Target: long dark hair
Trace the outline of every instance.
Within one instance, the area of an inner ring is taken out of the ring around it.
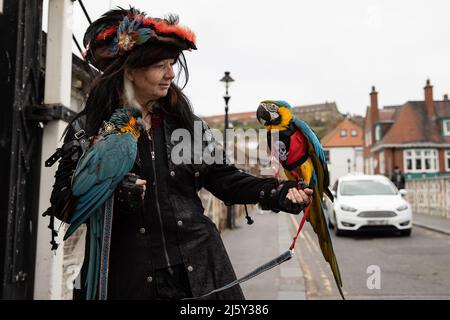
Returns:
[[[175,117],[181,126],[193,133],[193,126],[194,116],[191,104],[189,100],[182,91],[189,79],[189,74],[184,54],[176,47],[170,44],[158,43],[146,43],[116,58],[93,82],[83,110],[79,116],[86,114],[86,132],[88,136],[92,136],[96,135],[103,121],[109,118],[115,109],[122,106],[123,102],[124,78],[124,72],[126,68],[133,69],[145,68],[164,59],[175,58],[178,66],[177,84],[172,83],[166,96],[158,100],[161,107],[164,112]],[[177,85],[182,76],[185,80],[182,86]]]

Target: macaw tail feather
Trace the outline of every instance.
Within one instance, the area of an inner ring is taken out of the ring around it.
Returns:
[[[107,296],[107,286],[109,266],[109,257],[111,237],[113,210],[113,197],[112,197],[90,217],[89,232],[90,239],[89,258],[87,277],[85,285],[86,287],[86,299],[91,300],[95,299],[106,300]]]
[[[314,189],[311,206],[311,211],[309,215],[309,220],[318,238],[321,250],[326,261],[329,263],[335,280],[340,294],[344,300],[344,298],[341,287],[342,287],[342,280],[337,261],[332,244],[322,202],[322,198],[324,191],[323,184],[317,183]],[[320,159],[314,154],[310,153],[314,166],[318,181],[323,181],[324,175],[323,169],[320,165]]]
[[[90,216],[89,221],[89,257],[88,268],[85,286],[86,286],[86,299],[91,300],[95,299],[97,295],[98,279],[98,275],[100,267],[100,247],[102,224],[103,208],[102,207],[98,208],[95,213]]]
[[[111,238],[112,225],[113,211],[113,203],[114,195],[106,202],[103,220],[102,241],[100,263],[100,269],[98,274],[100,278],[99,289],[99,300],[106,300],[107,296],[107,289],[109,266],[109,258]]]

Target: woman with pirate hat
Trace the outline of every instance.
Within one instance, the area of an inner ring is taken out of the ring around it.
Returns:
[[[260,204],[263,209],[298,213],[301,206],[308,203],[312,190],[297,190],[295,182],[279,182],[274,178],[258,178],[239,171],[235,166],[224,163],[209,164],[192,160],[179,164],[171,158],[173,147],[172,133],[177,129],[184,129],[193,134],[196,121],[202,121],[193,114],[190,102],[176,83],[175,63],[186,81],[189,77],[183,50],[196,50],[195,33],[180,25],[174,16],[164,19],[153,18],[134,8],[127,10],[120,8],[107,12],[89,26],[84,36],[85,58],[100,71],[91,88],[84,109],[67,129],[51,200],[51,214],[66,222],[70,219],[61,215],[71,193],[71,177],[84,148],[83,143],[78,143],[81,131],[93,144],[104,120],[108,119],[117,107],[133,106],[141,109],[146,125],[146,134],[141,134],[138,141],[138,154],[132,171],[116,189],[108,272],[107,299],[177,299],[199,297],[237,279],[217,229],[211,220],[203,214],[203,208],[197,193],[203,187],[228,204]],[[239,284],[205,297],[209,299],[244,299]],[[81,273],[80,288],[74,290],[74,299],[84,299],[88,257],[86,256]],[[207,148],[213,138],[209,135],[211,141],[203,141],[203,147]],[[203,133],[209,130],[206,125],[201,125]]]

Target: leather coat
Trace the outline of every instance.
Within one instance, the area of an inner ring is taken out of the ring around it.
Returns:
[[[216,225],[206,216],[197,192],[204,187],[214,195],[228,204],[254,204],[259,202],[261,190],[272,189],[277,181],[272,178],[258,178],[242,172],[232,165],[224,164],[195,164],[191,157],[191,163],[175,164],[171,160],[172,151],[178,142],[172,140],[172,134],[180,125],[177,119],[166,113],[163,120],[164,137],[166,154],[162,155],[156,154],[167,158],[167,165],[160,167],[153,165],[149,144],[149,139],[144,133],[138,140],[138,155],[133,171],[147,181],[146,200],[151,197],[165,200],[159,202],[160,215],[171,210],[183,264],[186,269],[193,297],[199,296],[237,279]],[[149,222],[149,214],[155,214],[155,208],[151,207],[154,202],[144,200],[143,207],[131,214],[114,210],[108,286],[108,299],[147,299],[151,297],[152,288],[155,284],[154,277],[155,271],[150,253],[150,235],[153,227]],[[59,215],[70,193],[70,179],[76,165],[77,155],[82,152],[73,147],[65,151],[63,146],[63,155],[59,165],[51,200],[54,215],[60,219],[64,219]],[[239,285],[210,296],[207,299],[245,299]],[[209,129],[205,127],[207,139],[202,143],[202,151],[210,145],[215,143]],[[65,139],[65,145],[73,139],[74,131],[70,126]],[[84,274],[87,268],[86,258],[82,270],[81,284],[84,283]],[[157,185],[164,185],[164,188],[154,188],[153,181]],[[161,177],[165,180],[163,184],[157,179]],[[193,157],[202,154],[194,151]],[[161,174],[162,170],[168,170],[165,175]]]

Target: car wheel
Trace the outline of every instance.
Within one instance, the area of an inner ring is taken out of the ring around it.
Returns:
[[[403,236],[410,236],[412,231],[412,229],[406,229],[404,230],[400,230],[400,235]]]

